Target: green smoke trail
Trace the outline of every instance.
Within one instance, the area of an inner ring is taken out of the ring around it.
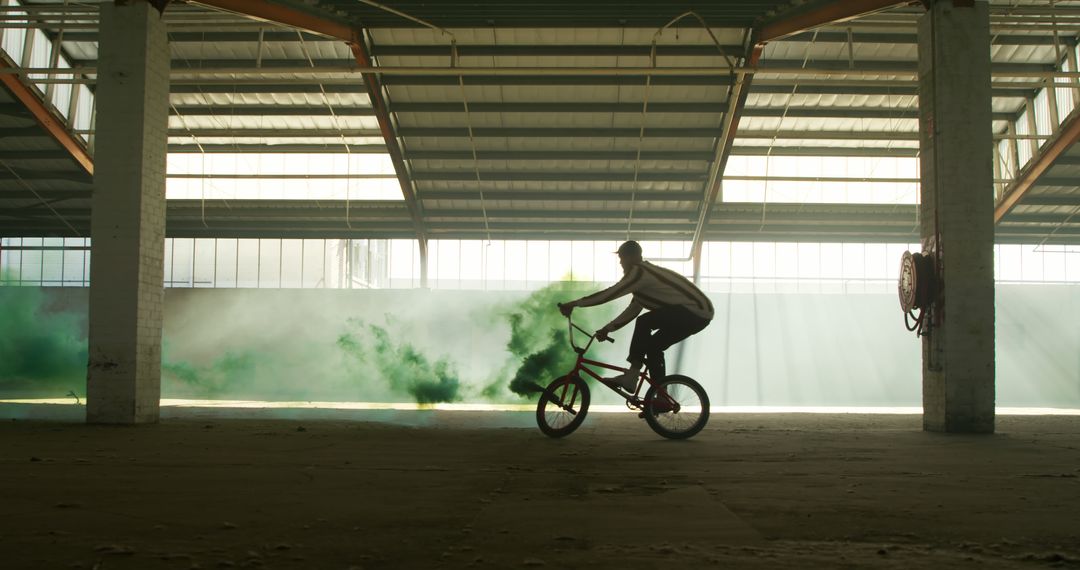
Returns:
[[[551,284],[531,294],[523,301],[506,308],[502,312],[511,329],[511,337],[506,346],[518,366],[507,388],[516,395],[525,396],[536,392],[553,379],[563,375],[573,367],[576,356],[570,347],[566,320],[557,309],[557,304],[577,298],[598,288],[592,284],[562,281]],[[614,305],[574,311],[574,321],[585,330],[593,330],[612,319],[616,309]],[[579,343],[586,340],[583,335],[578,338]]]
[[[234,397],[247,387],[254,386],[258,378],[256,366],[258,360],[252,352],[227,352],[209,364],[201,365],[169,358],[168,343],[165,343],[162,362],[163,390],[171,396],[210,398]]]
[[[338,336],[337,345],[351,359],[350,366],[358,374],[375,372],[396,391],[408,394],[419,404],[460,401],[461,383],[455,369],[447,358],[440,358],[433,362],[409,343],[395,343],[390,340],[390,335],[385,328],[375,325],[367,325],[358,319],[350,319],[348,323],[350,330]]]
[[[88,343],[85,330],[86,315],[71,311],[47,310],[43,291],[36,287],[0,286],[0,393],[10,396],[33,397],[63,395],[72,390],[84,394],[88,355]]]

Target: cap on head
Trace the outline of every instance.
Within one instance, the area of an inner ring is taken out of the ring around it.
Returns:
[[[632,241],[627,241],[621,244],[616,252],[621,257],[641,257],[642,253],[642,249],[639,243],[631,240]]]

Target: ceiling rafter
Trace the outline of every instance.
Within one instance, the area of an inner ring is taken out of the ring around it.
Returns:
[[[307,12],[293,7],[264,0],[199,0],[198,3],[217,8],[311,31],[344,41],[349,47],[357,64],[365,69],[373,66],[363,34],[351,26],[316,13]],[[379,124],[379,128],[394,166],[405,201],[409,209],[416,234],[419,241],[422,255],[426,257],[426,244],[427,240],[421,208],[416,196],[389,113],[378,77],[371,73],[363,73],[364,86]]]
[[[1003,191],[995,206],[994,217],[996,223],[1001,222],[1011,209],[1021,202],[1025,196],[1041,177],[1054,163],[1061,156],[1080,139],[1080,107],[1076,107],[1062,123],[1058,130],[1039,150],[1038,154],[1032,158],[1011,184]]]

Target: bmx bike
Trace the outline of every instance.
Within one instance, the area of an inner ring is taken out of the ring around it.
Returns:
[[[684,375],[673,374],[656,381],[651,378],[648,359],[644,370],[640,373],[634,391],[630,393],[617,384],[601,376],[589,366],[625,373],[626,368],[586,358],[586,352],[597,339],[595,335],[581,328],[568,317],[570,343],[577,356],[573,369],[565,375],[554,380],[544,389],[537,406],[536,417],[539,428],[545,434],[553,438],[563,437],[575,431],[584,421],[590,405],[590,389],[581,374],[590,376],[622,397],[630,410],[638,410],[651,429],[661,436],[672,439],[686,439],[700,432],[708,422],[710,411],[709,400],[705,391],[697,381]],[[590,338],[584,346],[578,346],[574,341],[575,329]],[[639,396],[644,386],[648,386],[643,396]]]

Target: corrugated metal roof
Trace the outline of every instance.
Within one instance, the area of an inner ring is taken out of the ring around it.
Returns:
[[[687,238],[701,200],[733,82],[725,73],[653,77],[647,89],[643,75],[465,75],[463,91],[456,76],[420,74],[380,74],[395,130],[433,235],[484,237],[479,188],[500,236],[549,235],[623,237],[630,208],[643,237]],[[237,151],[340,152],[344,142],[367,153],[385,146],[362,79],[356,72],[327,72],[319,67],[354,65],[352,53],[344,42],[190,5],[172,6],[167,14],[175,70],[242,69],[235,77],[186,76],[173,82],[170,143],[175,151]],[[732,153],[914,156],[917,152],[917,8],[898,9],[768,43],[739,124]],[[459,3],[459,10],[434,12],[420,0],[397,0],[392,5],[451,28],[458,45],[460,68],[649,67],[651,42],[658,26],[679,14],[668,5],[652,3],[563,2],[555,14],[550,3]],[[1077,16],[1076,9],[1058,2],[1054,10],[1043,1],[992,1],[995,131],[1003,132],[1035,92],[1036,72],[1049,70],[1061,53],[1044,14]],[[449,67],[449,36],[351,2],[317,0],[303,6],[334,18],[371,25],[369,47],[379,67]],[[912,228],[896,229],[870,215],[876,205],[857,208],[770,204],[754,236],[873,238],[868,228],[879,227],[886,235],[910,240]],[[1022,203],[1004,221],[998,235],[1037,239],[1079,203],[1080,166],[1055,164],[1030,193],[1033,205]],[[749,25],[795,4],[784,1],[740,1],[697,5],[725,52],[738,57]],[[728,63],[698,22],[688,20],[658,36],[657,66],[714,69]],[[189,235],[222,235],[213,232],[292,232],[297,235],[336,231],[333,226],[304,226],[317,212],[302,202],[266,202],[263,206],[283,212],[276,226],[267,222],[200,227],[186,222],[169,227]],[[96,62],[96,30],[65,30],[63,46],[72,62],[92,67]],[[59,147],[42,134],[0,138],[0,152],[55,151]],[[747,205],[717,204],[728,217],[710,226],[708,235],[729,239],[753,225],[732,222]],[[396,204],[394,224],[349,230],[351,236],[408,234],[412,225],[403,204]],[[32,186],[57,193],[88,185],[35,178]],[[35,205],[20,192],[3,195],[0,207]],[[34,169],[60,172],[64,159],[37,160]],[[798,214],[807,208],[832,221],[799,223]],[[605,217],[559,218],[549,212],[605,213]],[[0,119],[0,129],[26,129],[26,121]],[[274,69],[308,67],[314,62],[313,72],[282,74]],[[176,202],[169,214],[179,216],[189,207]],[[88,208],[88,201],[65,201],[65,206]],[[361,211],[383,205],[366,203],[352,206]],[[689,216],[685,223],[670,223],[671,216]],[[466,128],[481,129],[471,141]],[[462,101],[473,107],[466,117]]]

